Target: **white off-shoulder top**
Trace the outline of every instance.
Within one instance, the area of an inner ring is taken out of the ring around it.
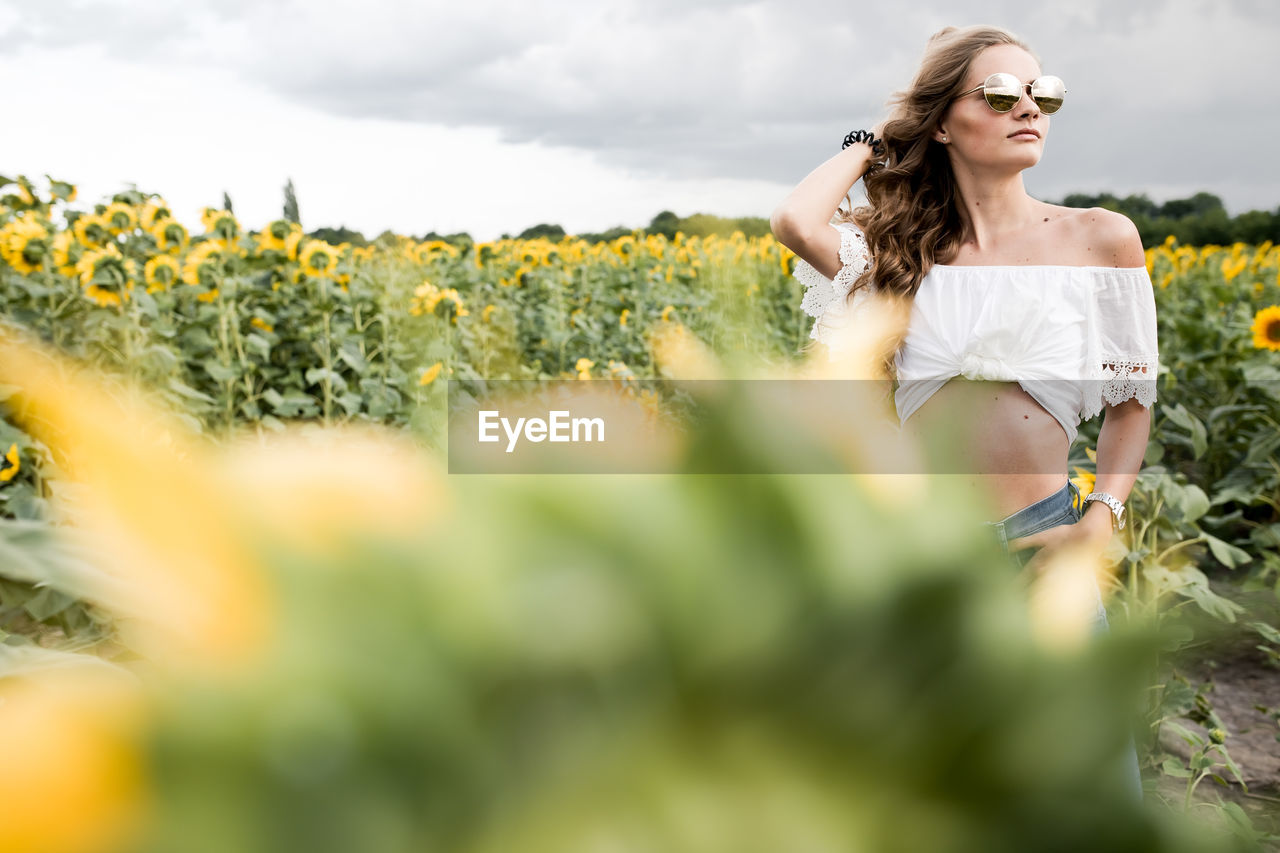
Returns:
[[[907,335],[894,360],[896,381],[895,404],[901,425],[948,380],[957,375],[974,380],[1016,381],[1060,423],[1071,444],[1077,438],[1079,422],[1097,416],[1104,404],[1115,405],[1132,398],[1149,408],[1154,401],[1159,362],[1154,293],[1147,269],[1065,265],[957,266],[934,264],[922,280],[912,303]],[[793,274],[806,288],[801,308],[815,320],[809,337],[824,344],[834,359],[839,342],[836,333],[850,325],[875,288],[860,288],[851,299],[845,299],[854,281],[871,263],[865,236],[853,223],[835,223],[841,237],[839,255],[843,266],[831,280],[799,258]]]

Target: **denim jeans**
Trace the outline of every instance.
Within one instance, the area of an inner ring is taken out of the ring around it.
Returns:
[[[1033,546],[1010,553],[1008,546],[1010,540],[1034,534],[1062,524],[1075,524],[1083,515],[1080,492],[1076,485],[1069,480],[1060,490],[1049,496],[1033,503],[996,522],[983,522],[993,529],[1001,547],[1016,568],[1021,569],[1039,548]],[[1142,800],[1142,781],[1134,739],[1130,736],[1126,761],[1131,787],[1138,799]],[[1106,611],[1095,582],[1097,598],[1097,613],[1093,624],[1095,635],[1109,630]]]

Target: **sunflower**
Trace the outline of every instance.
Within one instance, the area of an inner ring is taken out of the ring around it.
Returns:
[[[1274,305],[1261,309],[1255,316],[1251,329],[1253,333],[1253,344],[1256,348],[1280,351],[1280,306]]]
[[[411,242],[404,245],[403,253],[410,259],[422,264],[428,264],[441,257],[456,258],[461,252],[446,241],[437,239],[415,244]]]
[[[115,235],[132,231],[138,227],[138,217],[131,205],[120,202],[112,202],[103,213],[102,217],[109,231]]]
[[[1224,259],[1221,263],[1221,269],[1223,274],[1224,280],[1229,282],[1244,272],[1248,265],[1249,261],[1249,257],[1242,254],[1237,255],[1233,254],[1232,256]]]
[[[210,237],[222,241],[224,248],[229,248],[241,235],[242,229],[240,224],[232,212],[228,210],[220,210],[207,207],[202,210],[201,220],[206,232]]]
[[[146,263],[144,270],[144,279],[147,285],[147,292],[152,293],[158,290],[168,290],[180,279],[181,271],[177,260],[168,254],[155,256]]]
[[[531,275],[534,271],[533,268],[526,264],[522,264],[517,270],[514,277],[519,286],[523,286],[527,284]],[[568,273],[567,269],[565,272]]]
[[[419,380],[419,385],[423,386],[431,384],[438,376],[442,368],[442,363],[438,361],[424,371]]]
[[[621,261],[630,261],[635,254],[636,250],[636,241],[634,236],[630,235],[620,237],[612,243],[611,248]]]
[[[436,287],[427,280],[415,290],[415,297],[409,308],[410,313],[416,316],[424,314],[435,314],[440,306],[444,305],[444,315],[455,323],[458,317],[468,316],[469,313],[456,289],[452,288],[441,289]]]
[[[77,275],[76,265],[83,255],[85,247],[76,240],[73,232],[64,230],[55,235],[52,244],[52,255],[55,266],[58,272],[69,277],[73,277]]]
[[[0,482],[6,482],[12,480],[21,469],[20,458],[16,443],[11,445],[6,454],[0,458]]]
[[[595,366],[595,362],[587,358],[583,357],[577,360],[574,368],[577,372],[577,378],[581,380],[586,380],[591,378],[590,369]]]
[[[284,250],[289,260],[298,260],[298,247],[304,236],[300,228],[291,232],[284,240]]]
[[[156,241],[158,250],[164,252],[179,252],[188,245],[189,236],[187,229],[181,223],[174,219],[167,219],[156,222],[148,231]]]
[[[459,248],[448,242],[443,240],[434,240],[429,244],[436,252],[446,255],[452,259],[458,258],[462,252]]]
[[[414,314],[419,314],[433,309],[441,291],[426,279],[422,284],[415,288],[414,293],[415,299],[409,311]]]
[[[248,256],[248,250],[243,247],[238,239],[234,240],[229,240],[215,237],[210,238],[208,242],[214,243],[229,256],[244,257]]]
[[[199,243],[187,254],[182,271],[182,280],[192,286],[209,285],[214,286],[219,266],[225,262],[227,254],[218,241],[209,240]]]
[[[85,214],[77,218],[72,226],[78,240],[87,247],[100,247],[112,242],[113,238],[108,222],[104,216],[96,214]]]
[[[1082,508],[1083,498],[1092,492],[1096,485],[1096,472],[1078,466],[1074,468],[1077,476],[1070,478],[1070,482],[1076,485],[1080,495],[1079,501],[1072,501],[1078,510]],[[1096,451],[1089,447],[1085,447],[1086,455],[1095,468],[1097,462]]]
[[[113,305],[119,306],[133,288],[133,280],[136,276],[136,263],[131,259],[125,259],[113,243],[104,248],[87,249],[77,263],[76,268],[87,297],[93,299],[101,306]]]
[[[294,231],[301,232],[300,226],[287,220],[280,219],[270,222],[262,231],[257,234],[258,248],[259,253],[270,250],[286,253],[286,240]]]
[[[1076,466],[1075,471],[1077,475],[1070,480],[1078,489],[1082,499],[1093,491],[1096,483],[1096,474],[1088,469]]]
[[[164,200],[158,198],[153,201],[148,201],[143,207],[139,218],[141,226],[144,230],[152,231],[158,223],[173,219],[172,211]]]
[[[37,220],[33,212],[28,211],[18,218],[0,227],[0,256],[19,273],[27,274],[41,270],[44,257],[50,250],[48,229]]]
[[[608,363],[608,374],[610,379],[623,382],[625,386],[633,390],[636,379],[635,374],[625,362],[617,361],[610,359]]]
[[[303,271],[308,275],[318,277],[331,277],[336,269],[339,257],[339,253],[335,247],[322,240],[311,239],[307,241],[299,254],[298,260]]]
[[[465,306],[461,298],[456,289],[452,288],[447,288],[441,292],[441,298],[437,305],[445,305],[445,314],[452,322],[456,324],[458,318],[468,316],[470,312]]]

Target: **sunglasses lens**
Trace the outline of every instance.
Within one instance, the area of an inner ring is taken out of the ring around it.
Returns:
[[[1021,82],[1011,74],[1003,73],[996,73],[987,78],[984,85],[984,95],[987,102],[992,109],[998,112],[1006,112],[1012,109],[1020,99],[1023,89]]]
[[[1044,113],[1053,114],[1061,108],[1065,92],[1065,86],[1062,80],[1056,76],[1049,75],[1038,78],[1032,85],[1032,97]]]

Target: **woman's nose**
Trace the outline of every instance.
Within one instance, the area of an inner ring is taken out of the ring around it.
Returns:
[[[1014,107],[1018,116],[1034,115],[1038,115],[1040,110],[1039,106],[1030,95],[1030,85],[1028,84],[1023,87],[1018,104]]]

